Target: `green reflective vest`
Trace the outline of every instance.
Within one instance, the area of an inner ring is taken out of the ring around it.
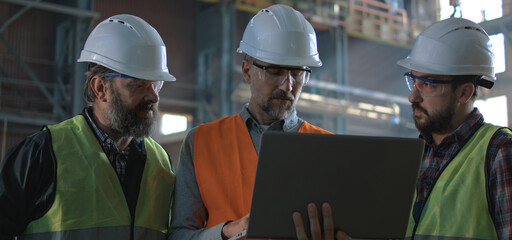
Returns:
[[[45,215],[29,224],[20,239],[120,239],[161,239],[165,237],[170,223],[170,210],[175,178],[167,154],[161,146],[149,137],[144,139],[147,157],[141,182],[135,213],[135,219],[132,220],[123,191],[117,176],[101,146],[83,116],[79,115],[59,124],[48,127],[52,137],[52,144],[57,164],[56,189],[55,199],[52,206]]]
[[[492,137],[501,128],[488,124],[484,124],[465,145],[451,162],[446,167],[440,176],[426,201],[423,209],[419,218],[419,222],[415,222],[411,211],[407,232],[407,237],[410,239],[414,232],[414,239],[436,239],[440,240],[451,239],[497,239],[497,234],[488,208],[485,165],[485,159],[488,145]],[[502,131],[511,132],[507,129]]]

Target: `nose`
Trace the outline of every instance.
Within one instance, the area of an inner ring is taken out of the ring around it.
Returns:
[[[154,88],[151,85],[146,88],[146,92],[144,98],[145,101],[153,103],[157,103],[159,100],[159,95],[158,90]]]
[[[422,98],[419,90],[415,87],[411,90],[411,91],[408,97],[409,102],[412,103],[417,102],[421,102],[422,100]]]
[[[286,92],[291,92],[293,88],[294,80],[292,76],[290,70],[286,75],[285,79],[283,79],[279,86],[280,89]]]

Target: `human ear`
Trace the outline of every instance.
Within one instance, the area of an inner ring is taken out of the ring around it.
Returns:
[[[251,84],[252,82],[252,77],[250,73],[251,68],[252,64],[248,61],[244,60],[245,61],[242,61],[241,69],[242,67],[242,72],[244,79],[247,84]]]
[[[102,78],[96,75],[92,77],[90,82],[90,86],[96,96],[98,100],[102,102],[106,102],[107,100],[106,96],[107,90],[107,85],[106,81]]]
[[[464,104],[468,102],[472,97],[475,90],[475,86],[473,83],[467,82],[469,83],[464,83],[464,84],[460,86],[461,90],[460,95],[459,93],[460,99],[460,103]]]

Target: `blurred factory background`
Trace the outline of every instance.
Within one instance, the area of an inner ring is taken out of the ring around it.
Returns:
[[[187,130],[202,123],[239,112],[251,95],[240,71],[241,56],[235,52],[246,25],[253,15],[262,8],[277,3],[290,5],[304,14],[316,29],[320,56],[325,65],[313,69],[311,80],[304,88],[297,108],[299,116],[309,122],[339,134],[417,137],[418,133],[414,126],[411,109],[407,97],[409,93],[403,75],[406,70],[396,65],[396,61],[407,56],[417,35],[433,22],[450,17],[463,17],[480,23],[491,36],[497,67],[497,82],[492,90],[480,91],[478,105],[488,122],[510,126],[511,112],[512,75],[510,70],[512,17],[512,0],[268,0],[101,0],[0,0],[0,148],[2,157],[8,149],[23,138],[37,131],[44,125],[54,124],[80,113],[85,104],[82,92],[85,78],[86,64],[76,62],[87,36],[97,23],[112,15],[126,13],[141,17],[158,30],[166,45],[169,70],[177,78],[176,82],[166,83],[160,93],[159,114],[159,127],[153,137],[166,148],[174,162],[177,162],[180,147]]]

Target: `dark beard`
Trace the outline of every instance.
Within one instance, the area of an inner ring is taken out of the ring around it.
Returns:
[[[120,98],[116,90],[111,88],[110,92],[112,95],[112,101],[107,116],[110,123],[109,127],[112,132],[122,137],[132,137],[136,138],[149,137],[154,128],[158,111],[156,104],[146,103],[148,102],[142,102],[133,108],[131,109],[127,108]],[[153,111],[153,117],[145,116],[141,118],[136,114],[143,110],[147,110],[150,109]]]
[[[412,103],[413,110],[418,109],[424,113],[425,113],[427,117],[425,122],[421,123],[414,116],[415,125],[418,130],[423,134],[431,135],[433,133],[447,133],[453,130],[451,123],[455,114],[455,104],[447,103],[447,107],[438,112],[434,113],[428,113],[427,110],[422,107],[417,103]]]
[[[293,95],[291,93],[282,91],[283,90],[279,90],[275,92],[274,92],[265,103],[266,104],[260,105],[261,109],[274,120],[278,120],[286,118],[292,113],[295,108],[295,104]],[[283,100],[283,99],[291,101],[292,104],[288,106],[283,105],[279,104],[279,105],[272,102],[273,99],[278,99]]]

